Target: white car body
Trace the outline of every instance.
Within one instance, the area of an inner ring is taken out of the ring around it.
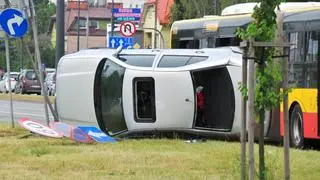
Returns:
[[[231,47],[226,47],[222,48],[193,50],[195,49],[141,50],[123,50],[119,55],[129,56],[142,55],[154,55],[154,61],[150,67],[143,67],[131,65],[119,59],[115,54],[116,50],[110,49],[100,49],[84,50],[62,57],[58,64],[56,80],[56,102],[58,114],[61,121],[77,124],[93,125],[98,126],[104,131],[112,135],[134,132],[147,131],[179,131],[191,133],[200,133],[208,135],[213,135],[220,134],[224,135],[239,134],[240,130],[241,104],[241,94],[238,89],[242,70],[241,65],[242,59],[242,55],[239,48]],[[107,62],[124,68],[121,87],[122,90],[120,98],[114,100],[112,112],[120,115],[122,110],[124,122],[112,121],[112,118],[103,118],[110,117],[111,111],[104,112],[103,103],[111,103],[100,99],[103,93],[102,88],[111,84],[103,84],[103,78],[110,78],[115,74],[121,74],[120,70],[111,71],[113,66],[108,65]],[[210,126],[206,127],[200,127],[196,125],[197,107],[195,91],[195,78],[203,79],[205,73],[209,73],[212,83],[207,86],[211,94],[207,101],[212,111],[217,111],[209,115]],[[150,106],[140,106],[139,101],[141,99],[138,93],[149,92],[148,90],[140,90],[144,83],[152,85],[152,81],[154,84],[154,112],[151,110],[154,114],[150,121],[139,117],[148,116],[144,114],[140,115],[137,109],[146,108],[150,108]],[[174,56],[207,57],[206,59],[198,62],[178,67],[159,67],[163,57],[169,57]],[[102,72],[100,77],[99,72],[101,67],[104,67],[106,74]],[[112,131],[112,127],[118,125],[123,127]],[[232,117],[229,122],[222,117]],[[227,74],[226,77],[221,77],[223,73]],[[215,76],[220,80],[215,82]],[[108,74],[108,70],[114,73]],[[230,108],[221,108],[230,106]],[[211,76],[213,72],[214,77]]]
[[[4,73],[6,74],[4,75],[2,80],[0,82],[0,91],[3,92],[9,92],[9,82],[8,73]],[[11,75],[10,80],[11,78],[11,91],[14,91],[16,83],[17,83],[16,79],[13,77],[16,77],[20,74],[17,72],[11,72],[10,75]]]

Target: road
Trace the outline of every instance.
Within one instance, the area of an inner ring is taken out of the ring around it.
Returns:
[[[44,107],[43,103],[33,102],[13,101],[13,114],[15,122],[16,124],[18,120],[18,119],[27,117],[33,120],[36,120],[40,122],[46,123],[46,121]],[[11,123],[10,110],[10,101],[4,100],[0,100],[0,122],[6,122]],[[53,121],[53,117],[49,109],[48,108],[49,112],[49,117],[50,121]]]

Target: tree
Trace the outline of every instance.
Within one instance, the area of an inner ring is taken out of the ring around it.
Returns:
[[[47,0],[35,0],[35,9],[37,17],[37,21],[38,31],[39,34],[43,34],[47,32],[51,17],[56,12],[56,8],[55,4],[51,3]]]
[[[175,2],[173,6],[171,8],[171,13],[170,20],[172,24],[175,21],[185,19],[190,19],[203,17],[205,15],[213,15],[214,13],[214,7],[213,9],[212,4],[211,0],[200,0],[196,1],[192,0],[175,0]]]
[[[254,106],[255,114],[260,125],[259,144],[259,175],[260,179],[265,179],[264,145],[264,119],[265,111],[270,109],[275,106],[279,104],[284,94],[277,91],[278,84],[282,81],[281,75],[280,66],[272,62],[272,57],[274,53],[274,48],[266,48],[256,47],[254,48],[256,60],[258,67],[256,71],[255,91],[254,96]],[[237,31],[237,35],[241,38],[245,40],[253,40],[260,41],[269,42],[273,40],[275,36],[276,22],[276,14],[274,9],[280,5],[280,0],[262,0],[260,6],[261,7],[255,7],[252,16],[254,19],[252,23],[250,23],[245,31],[240,29]],[[243,91],[247,92],[247,90],[243,90]]]

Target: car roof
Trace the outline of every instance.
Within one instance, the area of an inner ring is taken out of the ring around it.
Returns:
[[[155,55],[159,54],[168,55],[181,55],[200,56],[204,56],[217,55],[217,53],[230,52],[230,50],[236,52],[240,52],[240,49],[236,47],[222,47],[220,48],[215,48],[193,49],[123,49],[119,55]],[[64,56],[64,58],[80,58],[78,57],[87,58],[93,57],[100,58],[105,58],[109,56],[113,56],[116,52],[116,50],[114,49],[103,48],[101,49],[91,49],[81,50],[78,52],[70,54]]]

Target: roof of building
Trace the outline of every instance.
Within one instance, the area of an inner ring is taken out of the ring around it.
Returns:
[[[144,12],[146,8],[146,7],[150,6],[154,6],[154,5],[157,1],[157,16],[160,22],[160,24],[164,25],[169,24],[170,20],[170,13],[171,7],[174,3],[174,0],[147,0],[144,6]]]

